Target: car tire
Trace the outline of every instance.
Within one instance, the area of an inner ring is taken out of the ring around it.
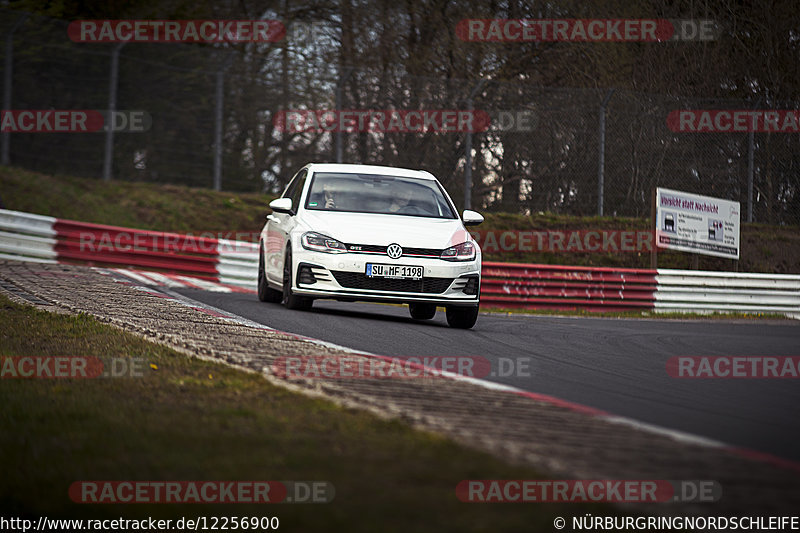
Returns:
[[[258,286],[258,297],[261,302],[280,303],[282,299],[282,292],[274,289],[270,288],[266,279],[264,268],[265,268],[263,249],[260,249],[259,255]]]
[[[469,307],[448,306],[446,309],[446,316],[448,324],[450,327],[462,329],[469,329],[473,327],[477,320],[479,312],[479,306]]]
[[[291,288],[292,282],[292,260],[291,249],[287,249],[284,262],[283,275],[283,282],[282,303],[287,309],[294,310],[307,310],[311,308],[313,304],[313,299],[292,294]]]
[[[435,316],[436,312],[436,304],[418,303],[409,303],[409,311],[412,318],[418,320],[427,320],[431,319]]]

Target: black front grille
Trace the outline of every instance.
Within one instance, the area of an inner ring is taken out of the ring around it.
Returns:
[[[473,276],[467,276],[468,281],[469,280],[463,289],[463,292],[468,295],[478,295],[479,277],[476,275]]]
[[[310,285],[316,283],[316,279],[314,275],[310,265],[301,263],[298,268],[297,279],[297,284],[303,284]]]
[[[403,255],[418,256],[432,256],[439,257],[443,251],[442,249],[416,248],[403,248]]]
[[[370,245],[360,244],[351,244],[349,243],[345,245],[349,251],[359,253],[370,253],[386,255],[387,251],[387,246]],[[443,250],[441,249],[419,248],[409,247],[410,248],[403,247],[403,256],[412,256],[439,257]]]
[[[390,292],[411,292],[433,294],[439,294],[444,292],[453,283],[453,278],[423,278],[419,280],[403,279],[371,278],[362,273],[335,271],[332,272],[336,280],[342,287],[349,288]]]
[[[350,244],[346,244],[347,250],[354,252],[369,253],[373,253],[386,254],[387,246],[368,245]]]

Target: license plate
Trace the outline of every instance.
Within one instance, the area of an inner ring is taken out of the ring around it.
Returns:
[[[424,270],[422,266],[410,266],[383,264],[374,264],[368,263],[366,266],[366,277],[405,279],[422,279]]]

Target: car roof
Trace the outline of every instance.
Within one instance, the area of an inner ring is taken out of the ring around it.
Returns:
[[[422,170],[416,170],[394,167],[371,165],[329,163],[312,163],[306,166],[310,172],[325,172],[348,173],[375,174],[379,174],[403,177],[411,177],[420,179],[433,180],[437,179],[433,175],[426,171]]]

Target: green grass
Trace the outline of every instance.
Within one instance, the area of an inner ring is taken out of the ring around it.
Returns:
[[[764,224],[742,224],[740,239],[740,259],[737,265],[733,260],[701,255],[697,255],[698,269],[702,270],[780,273],[800,273],[800,228],[788,226],[772,226]],[[579,217],[567,215],[539,214],[528,216],[505,213],[485,213],[485,222],[476,228],[482,231],[491,230],[500,232],[505,230],[524,231],[562,230],[566,231],[583,230],[601,231],[606,230],[647,231],[651,228],[649,219],[616,217]],[[490,261],[627,268],[650,268],[651,260],[649,251],[642,252],[594,253],[559,253],[524,251],[500,251],[484,253],[484,259]],[[658,254],[658,268],[692,269],[693,254],[662,250]]]
[[[464,479],[532,479],[540,476],[532,468],[511,466],[492,456],[457,445],[446,438],[317,399],[311,399],[271,385],[259,376],[218,364],[192,359],[87,317],[57,315],[18,305],[0,295],[0,356],[89,356],[145,358],[151,365],[144,378],[108,379],[3,379],[0,385],[0,448],[4,462],[0,489],[0,513],[4,516],[115,518],[218,516],[278,516],[284,531],[550,531],[554,517],[617,512],[607,506],[575,504],[467,504],[455,499],[455,484]],[[335,500],[330,504],[234,505],[81,505],[70,502],[66,489],[76,480],[329,480],[336,488]]]
[[[59,175],[51,176],[16,168],[0,166],[0,196],[6,208],[21,211],[75,220],[143,229],[186,233],[215,232],[259,232],[269,210],[267,206],[270,197],[256,193],[239,194],[182,186],[118,181],[104,182],[100,180]]]

